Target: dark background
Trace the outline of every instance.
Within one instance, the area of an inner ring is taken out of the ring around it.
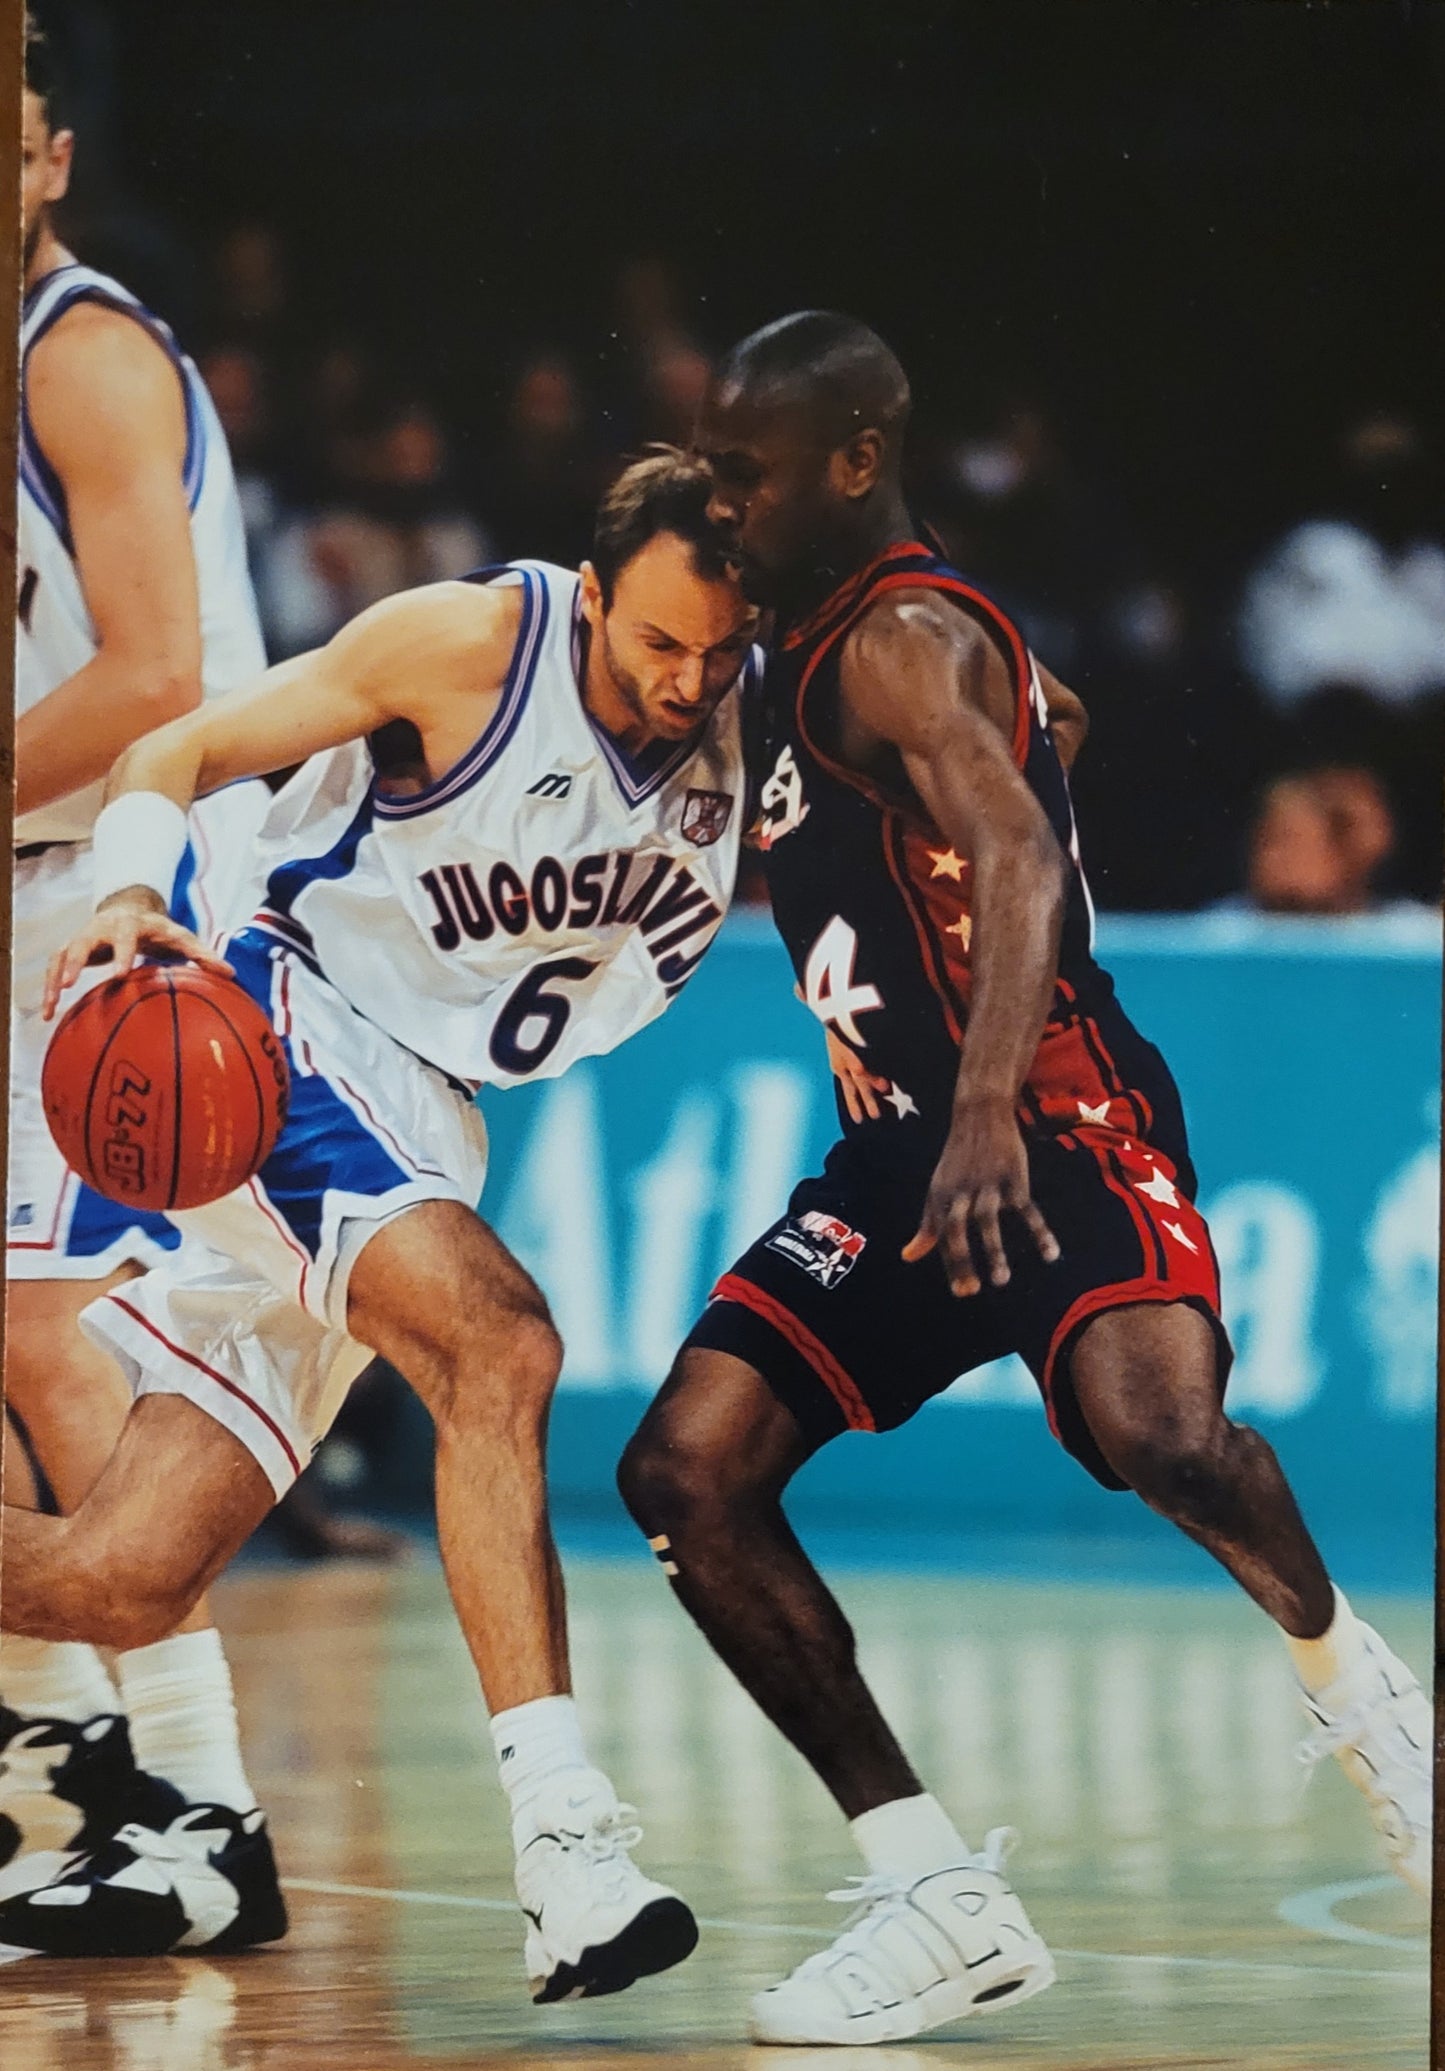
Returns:
[[[226,7],[58,0],[37,10],[69,58],[80,144],[71,231],[84,256],[115,267],[199,352],[242,336],[271,360],[270,472],[297,509],[336,491],[295,457],[305,449],[306,365],[342,337],[364,355],[377,394],[423,399],[446,430],[448,494],[476,513],[501,552],[558,552],[568,541],[509,536],[503,448],[518,374],[538,352],[565,354],[586,410],[588,455],[615,456],[655,429],[640,406],[618,275],[629,262],[659,261],[687,334],[709,353],[790,307],[841,306],[878,326],[915,381],[918,494],[1029,625],[1039,651],[1084,691],[1097,727],[1078,785],[1085,846],[1106,905],[1198,905],[1240,883],[1243,834],[1266,776],[1323,755],[1378,767],[1403,826],[1394,887],[1429,897],[1438,879],[1437,712],[1412,708],[1405,732],[1281,721],[1239,664],[1232,617],[1250,562],[1301,517],[1331,506],[1340,430],[1371,410],[1405,416],[1433,461],[1441,426],[1445,12],[1437,7],[1254,0],[1254,4],[884,4],[496,6],[440,0],[244,0]],[[992,513],[951,509],[946,455],[1022,411],[1046,426],[1055,490],[1000,540]],[[216,286],[215,256],[237,225],[266,225],[284,252],[285,312],[253,324]],[[1171,631],[1142,654],[1114,625],[1137,598],[1164,599]],[[1441,536],[1438,474],[1416,471],[1423,530]]]

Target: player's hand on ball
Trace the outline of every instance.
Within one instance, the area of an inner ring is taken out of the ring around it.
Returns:
[[[1023,1219],[1042,1258],[1048,1263],[1059,1257],[1059,1245],[1030,1194],[1027,1156],[1011,1103],[996,1099],[967,1103],[956,1108],[950,1134],[931,1180],[920,1227],[901,1254],[910,1263],[938,1248],[952,1293],[961,1297],[978,1293],[982,1285],[979,1250],[988,1280],[995,1288],[1005,1286],[1011,1276],[1000,1224],[1000,1214],[1009,1211]]]
[[[882,1110],[878,1095],[888,1090],[891,1081],[870,1072],[854,1050],[835,1035],[831,1029],[825,1029],[825,1036],[829,1065],[838,1082],[848,1114],[854,1123],[880,1118]]]
[[[104,902],[87,925],[49,962],[42,1005],[43,1019],[52,1019],[62,996],[91,964],[108,964],[114,977],[126,975],[140,955],[160,953],[169,957],[178,957],[225,976],[232,976],[232,967],[212,951],[190,930],[169,918],[158,895],[141,888],[118,893]]]

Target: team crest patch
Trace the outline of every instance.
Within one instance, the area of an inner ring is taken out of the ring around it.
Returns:
[[[826,1287],[832,1287],[850,1272],[866,1245],[866,1237],[839,1220],[820,1211],[810,1210],[790,1220],[767,1240],[767,1247],[790,1260]]]
[[[713,845],[726,829],[734,802],[731,794],[691,788],[685,796],[681,822],[682,835],[696,847]]]

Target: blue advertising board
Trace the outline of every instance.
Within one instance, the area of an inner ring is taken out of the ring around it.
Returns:
[[[1165,1050],[1183,1090],[1204,1207],[1220,1254],[1226,1318],[1238,1352],[1229,1407],[1274,1442],[1326,1551],[1384,1581],[1422,1587],[1430,1575],[1439,1217],[1440,941],[1432,916],[1401,924],[1291,922],[1220,915],[1166,921],[1120,918],[1100,922],[1100,951],[1134,1020]],[[765,916],[738,914],[670,1013],[622,1050],[550,1082],[484,1099],[494,1147],[484,1210],[546,1290],[568,1351],[555,1418],[551,1474],[559,1513],[619,1515],[611,1477],[620,1448],[720,1271],[779,1211],[795,1179],[816,1166],[837,1130],[819,1026],[793,996],[790,968]],[[804,1471],[790,1505],[795,1517],[902,1540],[954,1532],[1071,1534],[1080,1544],[1164,1531],[1134,1499],[1101,1492],[1051,1442],[1027,1371],[1010,1359],[963,1378],[900,1433],[842,1438]]]

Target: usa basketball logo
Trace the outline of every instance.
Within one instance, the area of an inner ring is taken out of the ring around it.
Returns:
[[[790,1220],[766,1240],[768,1248],[787,1258],[827,1288],[833,1286],[850,1272],[866,1246],[867,1237],[836,1218],[816,1210],[809,1210]]]
[[[681,822],[681,831],[685,838],[695,846],[702,847],[714,844],[728,826],[734,800],[731,794],[699,789],[689,789],[685,798]]]

